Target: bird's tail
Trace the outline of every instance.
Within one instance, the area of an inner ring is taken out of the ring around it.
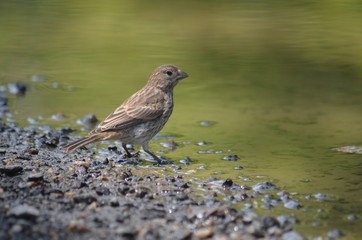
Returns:
[[[88,136],[73,142],[66,146],[60,149],[62,150],[66,150],[67,153],[71,152],[85,145],[90,143],[101,139],[102,137],[103,136],[95,135],[91,135],[93,136]]]

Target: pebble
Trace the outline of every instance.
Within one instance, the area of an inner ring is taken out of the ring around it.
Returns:
[[[23,171],[23,167],[19,165],[8,165],[4,166],[0,166],[0,173],[4,173],[9,176],[13,176],[19,174]]]
[[[233,185],[233,181],[229,178],[228,178],[223,182],[222,186],[225,187],[231,187]]]
[[[21,82],[16,82],[18,83],[12,83],[8,84],[8,88],[10,93],[15,94],[20,97],[24,96],[27,91],[28,91],[29,87],[29,86]]]
[[[43,180],[43,173],[33,173],[28,176],[28,181],[39,181]]]
[[[202,126],[210,126],[211,124],[211,122],[209,121],[203,121],[199,124]]]
[[[356,215],[352,214],[347,216],[347,220],[352,221],[356,221],[358,218]]]
[[[334,229],[332,230],[329,232],[328,232],[327,236],[330,238],[335,239],[343,237],[345,235],[338,229]]]
[[[314,195],[315,198],[319,200],[333,199],[335,197],[332,196],[320,193],[318,193]]]
[[[282,235],[282,239],[285,240],[305,240],[305,238],[301,235],[299,233],[292,231],[288,231],[290,232],[287,232]]]
[[[233,161],[238,161],[236,160],[241,159],[236,155],[230,155],[228,156],[227,156],[223,158],[224,160]]]
[[[180,163],[182,163],[186,165],[187,166],[191,164],[192,163],[192,159],[191,161],[190,157],[186,156],[184,159],[180,160]]]
[[[196,143],[200,146],[204,146],[208,144],[204,141],[203,141]]]
[[[280,188],[275,185],[269,182],[265,181],[265,182],[258,183],[252,186],[252,189],[255,191],[273,191],[280,190],[278,189]]]
[[[91,113],[93,114],[90,114],[83,116],[82,120],[77,121],[77,123],[84,125],[87,129],[93,129],[96,125],[98,123],[98,119],[96,118],[95,114]]]
[[[290,209],[300,209],[301,207],[301,206],[298,202],[293,200],[291,200],[287,201],[285,204],[284,202],[284,207]]]
[[[200,229],[195,232],[194,235],[195,237],[199,239],[203,239],[208,238],[213,236],[214,234],[213,230],[209,228],[203,228],[205,229]]]
[[[240,170],[245,169],[241,166],[237,166],[233,168],[236,170]]]
[[[14,216],[14,217],[23,219],[30,220],[34,221],[39,215],[39,210],[31,206],[25,205],[21,205],[14,207],[8,211],[7,215],[10,216]]]

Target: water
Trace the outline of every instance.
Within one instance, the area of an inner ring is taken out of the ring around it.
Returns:
[[[362,145],[362,60],[361,4],[350,2],[332,1],[328,3],[303,1],[296,3],[280,1],[276,3],[235,1],[220,2],[186,1],[175,3],[167,1],[109,1],[102,3],[95,1],[1,1],[0,6],[0,85],[21,81],[33,86],[23,99],[9,94],[15,119],[23,125],[28,125],[27,118],[43,117],[38,123],[59,127],[68,126],[82,128],[74,123],[86,114],[93,113],[102,120],[124,100],[144,85],[152,71],[158,66],[166,63],[175,64],[190,75],[175,88],[175,111],[161,133],[178,137],[174,139],[181,147],[164,155],[177,161],[188,155],[194,162],[184,172],[204,166],[207,170],[198,170],[191,176],[202,179],[212,175],[220,179],[231,178],[235,182],[251,185],[261,181],[270,180],[287,191],[296,193],[304,209],[294,210],[279,208],[257,211],[274,215],[295,213],[301,224],[295,228],[307,236],[323,235],[337,227],[350,239],[356,239],[361,235],[362,189],[361,185],[362,155],[337,152],[331,149],[343,146]],[[318,193],[328,194],[335,198],[326,200],[306,200],[305,196]],[[61,121],[52,120],[51,115],[63,112],[67,118]],[[223,157],[235,154],[242,158],[235,162],[225,161]],[[152,150],[168,150],[159,145],[162,139],[151,143]],[[29,79],[33,76],[44,76],[45,82],[33,82]],[[357,221],[346,220],[351,213],[357,216]],[[211,121],[211,126],[200,126],[201,121]],[[200,141],[206,141],[206,146],[197,146]],[[197,152],[211,150],[215,152],[202,154]],[[234,170],[235,166],[243,166],[243,170]],[[250,178],[252,182],[245,182],[243,178]],[[55,82],[59,88],[52,87]],[[75,134],[86,135],[80,131]]]

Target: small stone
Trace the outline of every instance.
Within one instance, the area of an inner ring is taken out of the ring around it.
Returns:
[[[328,236],[329,238],[333,238],[334,239],[343,237],[345,235],[338,229],[333,229],[332,231],[328,232]]]
[[[74,197],[73,199],[75,203],[85,203],[89,204],[93,202],[97,201],[97,199],[94,195],[90,194],[83,194],[75,196]]]
[[[231,187],[233,185],[233,181],[229,178],[227,178],[222,185],[224,187]]]
[[[89,162],[81,161],[77,161],[73,163],[73,166],[78,167],[82,166],[87,169],[90,167],[90,163]]]
[[[25,94],[29,88],[29,86],[21,82],[16,82],[18,83],[12,83],[8,84],[8,88],[10,93],[15,94],[16,94],[16,95],[21,97],[25,95]]]
[[[200,141],[202,142],[198,142],[199,147],[200,146],[204,146],[208,144],[204,141]]]
[[[14,217],[23,219],[30,220],[34,221],[39,215],[39,210],[31,206],[25,205],[19,205],[9,210],[8,214],[6,215],[10,216],[14,216]]]
[[[260,182],[262,183],[258,183],[252,186],[252,189],[255,191],[273,191],[280,190],[278,189],[280,188],[275,185],[269,182]]]
[[[39,181],[43,180],[43,173],[33,173],[28,176],[28,181]]]
[[[356,221],[358,219],[356,215],[352,214],[347,216],[347,220],[352,221]]]
[[[115,197],[110,200],[110,205],[113,207],[118,207],[120,205],[117,198],[115,198]]]
[[[191,164],[192,163],[192,159],[191,161],[190,157],[187,156],[183,159],[179,161],[187,166]]]
[[[282,239],[285,240],[305,240],[305,238],[301,235],[299,233],[292,231],[288,231],[290,232],[287,232],[282,235]]]
[[[297,201],[291,200],[287,202],[284,204],[285,209],[286,208],[291,209],[300,209],[301,207],[301,206]]]
[[[96,190],[95,190],[98,195],[108,195],[110,194],[110,190],[108,188],[104,187],[97,187]]]
[[[83,125],[88,129],[91,129],[95,127],[95,126],[98,122],[98,120],[95,115],[95,114],[92,113],[92,114],[85,115],[82,119],[82,120],[76,122]]]
[[[319,200],[333,199],[335,197],[332,196],[320,193],[318,193],[314,195],[315,198]]]
[[[202,126],[210,126],[211,124],[211,122],[209,121],[203,121],[199,124]]]
[[[238,161],[236,160],[241,159],[236,155],[231,155],[223,158],[224,160],[233,161]]]
[[[0,166],[0,173],[3,173],[9,176],[13,176],[18,174],[22,172],[23,171],[23,167],[19,165],[8,165],[6,166]]]
[[[236,170],[240,170],[245,169],[241,166],[237,166],[233,168]]]
[[[194,231],[194,236],[199,239],[209,238],[209,237],[213,236],[214,233],[212,229],[208,228],[202,228],[204,229],[200,229],[195,232]]]
[[[63,120],[67,117],[62,113],[60,112],[56,114],[51,116],[52,119],[57,120]]]

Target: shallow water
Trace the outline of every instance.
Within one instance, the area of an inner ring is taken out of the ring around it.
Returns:
[[[295,213],[301,224],[295,228],[307,236],[325,235],[329,231],[337,227],[350,239],[356,239],[361,235],[362,189],[361,185],[362,155],[337,152],[331,149],[343,146],[362,145],[362,62],[360,4],[333,2],[327,5],[305,1],[294,4],[281,1],[277,4],[262,2],[249,3],[236,1],[220,2],[185,1],[180,3],[136,1],[109,1],[103,4],[92,1],[37,1],[0,2],[0,85],[22,81],[32,87],[22,99],[8,93],[15,120],[28,126],[28,117],[37,118],[40,124],[48,124],[54,127],[72,126],[81,129],[75,121],[92,112],[101,120],[117,107],[120,103],[144,85],[152,71],[159,65],[167,63],[175,64],[190,75],[175,88],[175,109],[162,134],[178,136],[174,139],[181,147],[164,155],[169,159],[177,161],[188,155],[194,162],[182,171],[196,170],[190,175],[201,179],[213,176],[222,179],[229,177],[235,182],[251,185],[260,181],[271,180],[286,191],[295,192],[303,208],[298,210],[291,210],[281,207],[266,211],[259,207],[257,211],[276,215]],[[305,196],[321,193],[335,197],[327,200],[306,200]],[[151,150],[167,150],[158,143],[168,140],[160,139],[151,144]],[[68,118],[59,122],[50,118],[60,111]],[[223,157],[236,154],[241,158],[235,162],[227,161]],[[43,82],[31,82],[32,76],[45,76]],[[359,218],[355,221],[346,220],[351,213]],[[211,121],[211,126],[200,126],[201,121]],[[243,166],[243,170],[234,170],[235,166]],[[81,130],[74,134],[83,135],[87,134]],[[196,145],[202,141],[207,142],[205,146]],[[198,153],[214,149],[213,153]],[[201,165],[206,170],[197,170]]]

